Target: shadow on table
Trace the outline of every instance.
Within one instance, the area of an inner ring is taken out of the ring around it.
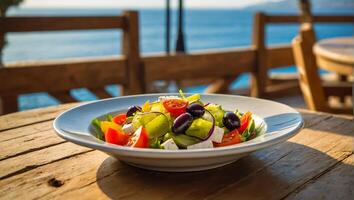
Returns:
[[[242,158],[236,162],[220,168],[199,172],[177,173],[172,173],[156,172],[133,167],[118,161],[111,157],[106,159],[101,165],[97,172],[97,183],[100,189],[109,197],[113,199],[121,199],[125,198],[134,199],[201,199],[216,193],[220,195],[228,194],[228,198],[246,199],[251,198],[268,199],[274,197],[280,198],[289,193],[312,178],[329,168],[331,163],[338,162],[324,153],[300,144],[290,142],[286,142],[281,144],[256,152]],[[348,179],[343,179],[329,184],[340,186],[344,185],[340,182]],[[352,174],[347,176],[354,176],[353,166],[348,165]],[[351,184],[344,184],[348,188]],[[322,188],[323,192],[327,188]]]
[[[311,129],[317,131],[327,132],[337,134],[343,135],[350,136],[354,137],[354,121],[353,117],[349,116],[344,116],[327,114],[316,112],[301,112],[301,116],[302,115],[305,122],[305,127],[303,128]]]

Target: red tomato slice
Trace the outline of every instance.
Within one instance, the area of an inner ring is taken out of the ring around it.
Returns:
[[[251,112],[246,112],[241,118],[240,120],[241,124],[239,128],[237,129],[240,134],[244,133],[243,132],[247,127],[251,118],[252,114]]]
[[[123,145],[127,144],[128,141],[130,137],[128,134],[125,134],[121,132],[111,128],[108,128],[105,134],[105,138],[106,142],[113,144],[119,145]]]
[[[186,108],[188,105],[188,101],[187,101],[180,99],[168,99],[163,102],[163,105],[168,112],[174,117],[177,117],[183,113],[186,112]]]
[[[113,118],[113,122],[115,122],[117,124],[121,125],[125,123],[127,117],[126,114],[119,114]]]
[[[238,131],[237,130],[237,129],[234,130],[229,133],[225,134],[224,135],[224,136],[221,143],[213,143],[215,147],[220,147],[227,146],[240,143],[242,142],[241,137]]]
[[[140,148],[148,148],[149,146],[149,140],[148,135],[146,130],[141,126],[140,128],[136,130],[132,136],[130,138],[128,144],[130,146]]]

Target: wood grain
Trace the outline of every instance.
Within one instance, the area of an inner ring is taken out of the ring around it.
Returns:
[[[304,130],[286,142],[251,154],[234,163],[218,169],[203,172],[187,173],[162,173],[143,170],[128,166],[115,160],[100,152],[89,150],[67,142],[61,143],[25,153],[0,161],[0,196],[5,199],[25,198],[30,199],[38,198],[49,199],[69,199],[74,197],[78,199],[135,199],[143,197],[150,199],[234,199],[236,192],[238,199],[268,199],[299,198],[307,196],[320,197],[331,199],[336,196],[335,191],[340,191],[339,197],[346,199],[350,197],[352,193],[351,176],[354,172],[353,153],[354,143],[354,124],[351,118],[301,110],[306,125]],[[10,145],[9,141],[17,142],[23,144],[19,139],[23,138],[32,139],[34,145],[39,145],[45,136],[58,137],[51,131],[51,121],[0,131],[0,144]],[[324,191],[334,191],[329,196],[323,196]],[[8,138],[11,134],[16,138]],[[332,181],[337,180],[338,176],[342,178],[338,181]]]
[[[72,104],[67,104],[56,106],[49,107],[45,109],[40,108],[38,109],[33,109],[28,111],[15,113],[4,115],[0,117],[0,131],[2,131],[15,128],[33,124],[54,119],[58,114],[74,106],[76,106],[80,104],[81,103],[70,103]]]

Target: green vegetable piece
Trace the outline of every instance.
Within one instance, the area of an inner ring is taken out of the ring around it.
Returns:
[[[137,129],[141,126],[142,126],[146,127],[144,126],[151,121],[156,117],[161,114],[157,113],[150,113],[148,114],[136,114],[133,119],[132,122],[133,127],[136,129]]]
[[[255,130],[257,136],[261,134],[261,133],[265,128],[265,124],[262,122]]]
[[[164,135],[165,134],[169,131],[170,125],[168,120],[166,116],[162,114],[160,114],[160,115],[156,117],[144,126],[149,136],[149,138],[157,138]]]
[[[186,98],[182,90],[180,89],[179,88],[179,93],[182,99],[186,99]]]
[[[243,132],[242,136],[244,136],[246,140],[249,140],[254,138],[258,135],[257,134],[255,130],[255,121],[252,119],[245,131]]]
[[[107,116],[106,114],[106,119],[107,121],[112,122],[113,118],[112,115],[108,114]]]
[[[253,119],[252,119],[247,128],[247,130],[248,128],[250,133],[254,132],[255,128],[255,123]]]
[[[200,94],[194,94],[190,96],[185,99],[190,103],[195,102],[199,102],[201,98]]]
[[[225,112],[222,108],[221,105],[212,104],[208,104],[210,105],[206,106],[206,109],[214,116],[215,120],[215,124],[220,127],[224,127],[222,120],[223,120],[223,115],[224,117]]]
[[[243,136],[246,141],[250,135],[249,130],[247,129],[245,129],[242,134],[242,138]]]
[[[184,148],[184,149],[191,145],[201,142],[201,140],[197,138],[188,136],[183,134],[181,134],[167,133],[165,137],[167,138],[168,137],[173,139],[176,144],[179,148]]]
[[[93,125],[95,132],[96,138],[97,138],[101,140],[105,141],[104,133],[101,130],[100,122],[101,123],[97,118],[96,118],[92,120],[91,124]]]
[[[212,127],[212,122],[205,120],[201,118],[198,118],[194,120],[190,126],[186,131],[185,134],[191,136],[196,137],[202,139],[206,138],[208,136],[209,132]]]
[[[149,144],[150,148],[159,149],[163,149],[163,147],[161,145],[161,139],[157,138],[151,141],[150,142],[150,146]]]
[[[163,142],[167,141],[167,140],[172,138],[171,133],[166,133],[163,138]]]
[[[166,109],[164,107],[161,102],[155,102],[151,103],[151,111],[156,112],[168,113]]]
[[[238,109],[234,112],[240,119],[242,116],[241,111],[240,113]]]

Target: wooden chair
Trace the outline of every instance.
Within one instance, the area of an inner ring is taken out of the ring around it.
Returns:
[[[338,81],[334,82],[324,82],[321,80],[316,62],[316,58],[313,52],[313,45],[315,44],[316,40],[315,34],[310,23],[306,23],[301,26],[300,33],[297,37],[293,39],[292,44],[295,60],[299,73],[299,81],[302,92],[306,103],[309,109],[317,111],[329,112],[336,113],[343,113],[352,114],[353,111],[351,107],[334,107],[330,104],[328,100],[330,96],[338,96],[340,97],[351,96],[352,88],[351,83]]]
[[[18,95],[22,94],[38,92],[47,92],[61,102],[64,103],[76,101],[70,94],[70,90],[76,88],[87,88],[99,98],[107,98],[112,96],[104,90],[104,86],[112,84],[119,84],[122,86],[123,94],[136,94],[142,92],[142,86],[137,84],[135,80],[139,78],[140,57],[139,52],[139,44],[138,13],[134,11],[127,11],[121,16],[89,17],[9,17],[0,19],[0,36],[4,36],[6,33],[13,32],[52,31],[77,30],[100,29],[119,29],[123,30],[122,45],[122,57],[78,59],[72,59],[56,61],[32,62],[10,64],[0,68],[0,99],[2,102],[2,107],[0,104],[0,112],[7,113],[18,111],[17,99]],[[0,44],[3,44],[4,37],[0,37]]]

